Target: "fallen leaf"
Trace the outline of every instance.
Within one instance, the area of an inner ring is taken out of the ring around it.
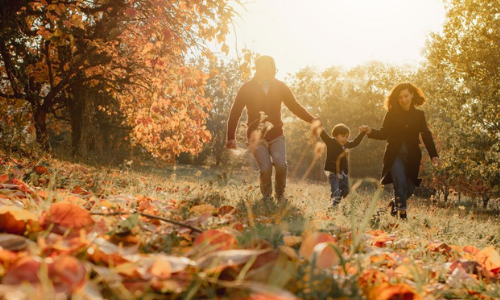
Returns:
[[[482,265],[485,269],[492,272],[496,274],[500,273],[500,256],[498,252],[492,247],[487,247],[476,254],[475,257],[476,261]]]
[[[3,233],[5,234],[0,234],[0,247],[6,250],[17,251],[23,250],[27,247],[29,242],[31,242],[30,240],[24,237],[14,234],[7,234]]]
[[[54,226],[52,230],[57,233],[65,233],[68,229],[72,229],[76,231],[90,226],[94,224],[89,212],[81,207],[75,204],[67,202],[59,202],[51,205],[48,212],[45,211],[43,214],[40,222],[44,228],[48,228],[50,226]]]
[[[206,272],[210,273],[219,272],[230,266],[235,266],[246,263],[251,259],[256,260],[259,255],[272,251],[272,249],[264,249],[262,250],[225,250],[213,252],[197,260],[196,263],[197,267]]]
[[[299,255],[309,260],[311,259],[314,253],[314,250],[315,246],[321,243],[330,242],[336,244],[337,240],[331,234],[323,233],[319,233],[315,232],[307,236],[302,243],[300,248],[299,251]]]
[[[26,210],[20,208],[16,206],[0,206],[0,231],[10,233],[22,235],[27,231],[28,225],[33,229],[37,224],[37,220],[36,216],[32,213]]]
[[[383,283],[370,289],[369,289],[367,298],[375,300],[397,300],[401,299],[408,300],[423,300],[423,298],[414,291],[412,287],[405,283],[400,283],[393,285],[389,283]]]
[[[340,257],[336,250],[335,251],[336,244],[329,242],[317,244],[314,248],[316,267],[320,269],[323,269],[338,265],[340,262]]]
[[[208,230],[199,234],[194,240],[193,245],[198,248],[197,250],[201,253],[222,250],[228,250],[234,248],[237,244],[236,238],[232,235],[226,233],[219,230]]]
[[[192,207],[190,210],[192,213],[200,215],[205,213],[209,213],[212,214],[217,212],[219,210],[213,206],[209,204],[200,204],[202,205],[197,205]]]

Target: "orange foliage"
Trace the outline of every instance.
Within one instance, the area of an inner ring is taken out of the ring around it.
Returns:
[[[88,211],[75,204],[67,202],[60,202],[54,204],[50,207],[48,212],[44,212],[40,221],[41,225],[45,228],[53,227],[52,231],[58,233],[65,233],[69,229],[77,231],[78,230],[89,227],[94,224],[94,222],[90,215]]]
[[[222,250],[227,250],[235,248],[237,242],[236,238],[232,235],[223,232],[219,230],[208,230],[203,232],[196,237],[193,243],[195,247],[203,248],[207,252]]]
[[[0,231],[10,233],[22,235],[25,233],[29,226],[32,230],[36,224],[37,220],[36,216],[32,213],[26,210],[13,206],[2,206],[0,209]]]

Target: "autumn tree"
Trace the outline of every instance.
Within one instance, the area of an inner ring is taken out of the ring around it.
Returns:
[[[84,99],[71,88],[79,85],[117,100],[125,117],[124,126],[131,126],[131,140],[158,157],[170,161],[182,151],[198,152],[210,136],[204,125],[211,104],[204,95],[204,88],[208,75],[191,64],[187,63],[188,59],[197,56],[212,60],[216,58],[207,45],[213,41],[219,43],[222,51],[227,53],[228,47],[224,41],[235,13],[232,6],[238,1],[165,1],[147,0],[137,1],[119,0],[90,2],[81,0],[57,1],[10,1],[2,0],[0,50],[2,61],[0,67],[1,79],[0,102],[7,103],[21,99],[29,103],[37,141],[46,149],[50,148],[47,137],[47,116],[63,109],[68,109],[70,103]],[[108,105],[99,106],[100,111],[109,111]]]
[[[500,36],[500,2],[494,0],[480,1],[471,1],[453,0],[446,3],[447,17],[441,33],[432,34],[426,51],[427,61],[425,72],[428,77],[429,86],[433,87],[432,96],[441,108],[440,118],[436,123],[438,137],[447,143],[443,146],[444,166],[449,168],[449,174],[456,179],[465,176],[468,182],[476,182],[480,179],[481,184],[475,184],[477,191],[472,186],[469,194],[479,193],[485,206],[492,193],[500,193],[500,133],[500,50],[498,52]]]

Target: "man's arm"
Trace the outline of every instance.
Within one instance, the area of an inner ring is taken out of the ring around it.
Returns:
[[[309,123],[311,123],[315,118],[302,106],[298,103],[295,97],[290,89],[289,89],[284,83],[282,87],[284,95],[283,102],[288,109],[294,114],[301,119]]]

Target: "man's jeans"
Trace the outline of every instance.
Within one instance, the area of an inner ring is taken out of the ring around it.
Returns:
[[[343,174],[338,175],[334,173],[332,173],[328,176],[331,187],[331,200],[333,200],[333,205],[335,206],[339,204],[341,199],[346,197],[349,193],[349,183],[348,176]]]
[[[272,167],[274,164],[275,172],[275,191],[277,199],[280,200],[284,195],[286,184],[287,169],[285,136],[280,136],[268,142],[264,140],[262,140],[255,149],[253,153],[260,171],[260,187],[263,197],[272,197]]]
[[[407,199],[412,196],[415,190],[415,185],[413,181],[407,176],[406,171],[406,164],[404,158],[400,156],[397,156],[392,166],[391,171],[393,182],[395,202],[395,208],[399,211],[403,211],[407,209]]]

